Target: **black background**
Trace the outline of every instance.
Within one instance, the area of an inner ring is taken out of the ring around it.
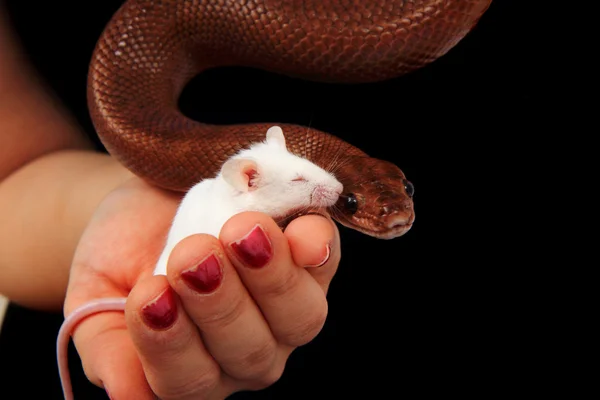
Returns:
[[[188,115],[205,122],[222,123],[262,121],[294,122],[334,133],[374,156],[395,162],[415,185],[416,224],[405,236],[391,241],[373,239],[341,227],[343,260],[329,292],[329,318],[321,334],[311,343],[293,352],[282,379],[264,392],[236,394],[233,398],[322,398],[352,394],[372,398],[442,395],[476,396],[511,392],[526,380],[527,357],[513,365],[514,328],[503,326],[504,312],[494,295],[505,272],[498,267],[500,254],[486,250],[496,221],[486,206],[491,201],[483,188],[488,178],[486,162],[505,144],[508,130],[535,128],[541,95],[534,83],[536,70],[523,2],[496,0],[473,31],[448,54],[427,67],[406,76],[380,83],[361,85],[333,85],[307,82],[245,68],[225,68],[208,71],[195,79],[184,92],[180,105]],[[71,110],[86,132],[97,142],[87,110],[85,95],[88,63],[97,38],[122,1],[84,2],[45,2],[7,1],[7,9],[29,57],[53,92]],[[24,309],[10,306],[0,340],[0,355],[13,365],[0,379],[19,389],[24,399],[42,390],[44,399],[62,399],[55,362],[55,337],[63,317]],[[71,367],[76,398],[104,398],[104,393],[84,380],[75,354],[72,350]]]

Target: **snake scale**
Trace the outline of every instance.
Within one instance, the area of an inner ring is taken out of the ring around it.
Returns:
[[[367,83],[389,79],[411,72],[432,62],[446,53],[468,34],[491,4],[490,0],[165,0],[128,0],[121,6],[101,34],[90,63],[88,86],[88,103],[94,126],[107,151],[138,176],[165,189],[185,191],[202,179],[215,176],[222,163],[239,150],[263,138],[266,130],[275,123],[223,125],[210,125],[187,118],[178,108],[178,98],[188,82],[204,70],[221,66],[246,66],[323,82]],[[295,125],[276,123],[283,127],[290,150],[333,172],[344,186],[344,193],[332,211],[332,216],[343,225],[378,238],[392,238],[405,234],[414,221],[413,186],[397,166],[389,162],[370,157],[358,148],[326,132]]]

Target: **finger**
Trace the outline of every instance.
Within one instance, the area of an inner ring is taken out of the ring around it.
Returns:
[[[160,398],[177,399],[187,399],[204,398],[217,388],[220,378],[220,370],[218,365],[206,349],[194,324],[185,313],[179,300],[164,276],[153,276],[139,282],[133,289],[128,298],[126,309],[126,320],[134,343],[139,352],[141,361],[150,386]]]
[[[87,317],[76,326],[72,334],[74,344],[81,360],[84,372],[89,381],[96,385],[105,389],[111,398],[135,398],[153,400],[155,397],[147,382],[135,347],[128,332],[123,311],[105,311]],[[75,309],[76,305],[83,306],[98,299],[125,297],[123,293],[115,288],[107,279],[84,279],[79,275],[69,282],[69,301],[65,303],[65,316],[69,316]]]
[[[179,242],[170,255],[168,269],[169,282],[180,298],[187,313],[200,330],[204,343],[214,358],[228,375],[238,380],[258,382],[266,386],[277,380],[283,371],[284,363],[279,362],[278,345],[260,311],[241,281],[236,271],[226,256],[219,240],[209,235],[199,234],[190,236]]]
[[[334,222],[328,217],[317,215],[308,215],[296,219],[289,224],[285,231],[285,236],[287,237],[292,256],[296,265],[302,267],[307,267],[307,270],[312,276],[321,286],[326,294],[331,281],[336,272],[341,256],[341,250],[339,232]]]
[[[322,328],[327,314],[327,303],[323,290],[304,268],[299,268],[294,264],[286,236],[272,219],[265,214],[253,212],[245,212],[232,217],[223,227],[220,234],[220,240],[225,244],[226,251],[246,287],[264,315],[274,335],[279,342],[292,346],[299,346],[305,344],[314,338]]]

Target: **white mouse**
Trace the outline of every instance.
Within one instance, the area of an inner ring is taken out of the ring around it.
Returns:
[[[278,221],[298,212],[311,209],[322,209],[332,206],[337,200],[343,189],[343,185],[330,173],[304,158],[294,155],[287,150],[284,136],[281,127],[275,126],[266,131],[266,141],[257,143],[229,158],[223,165],[221,170],[215,178],[203,180],[191,188],[182,199],[171,226],[164,249],[154,269],[154,275],[166,275],[168,259],[172,250],[179,241],[192,234],[205,233],[218,237],[222,227],[229,218],[243,211],[256,211],[265,213]],[[65,319],[58,334],[57,345],[57,357],[59,373],[65,399],[72,400],[73,396],[68,368],[67,357],[68,344],[73,328],[83,319],[92,314],[104,311],[124,311],[127,298],[106,298],[87,302],[78,308]]]
[[[186,237],[198,233],[205,233],[218,237],[222,226],[232,216],[243,211],[256,211],[265,213],[277,220],[285,217],[295,211],[312,208],[324,208],[334,205],[342,191],[343,186],[333,175],[308,160],[288,152],[281,127],[275,126],[267,130],[265,142],[257,143],[233,156],[224,163],[218,175],[214,178],[204,180],[192,187],[182,200],[171,227],[165,247],[154,270],[154,274],[166,275],[166,269],[169,256],[176,244]]]

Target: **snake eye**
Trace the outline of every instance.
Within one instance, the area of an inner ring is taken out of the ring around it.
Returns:
[[[358,208],[358,201],[356,197],[353,193],[349,193],[346,197],[344,204],[344,207],[352,214],[356,213]]]
[[[414,194],[414,185],[409,181],[405,179],[403,180],[405,190],[408,196],[412,198]]]

